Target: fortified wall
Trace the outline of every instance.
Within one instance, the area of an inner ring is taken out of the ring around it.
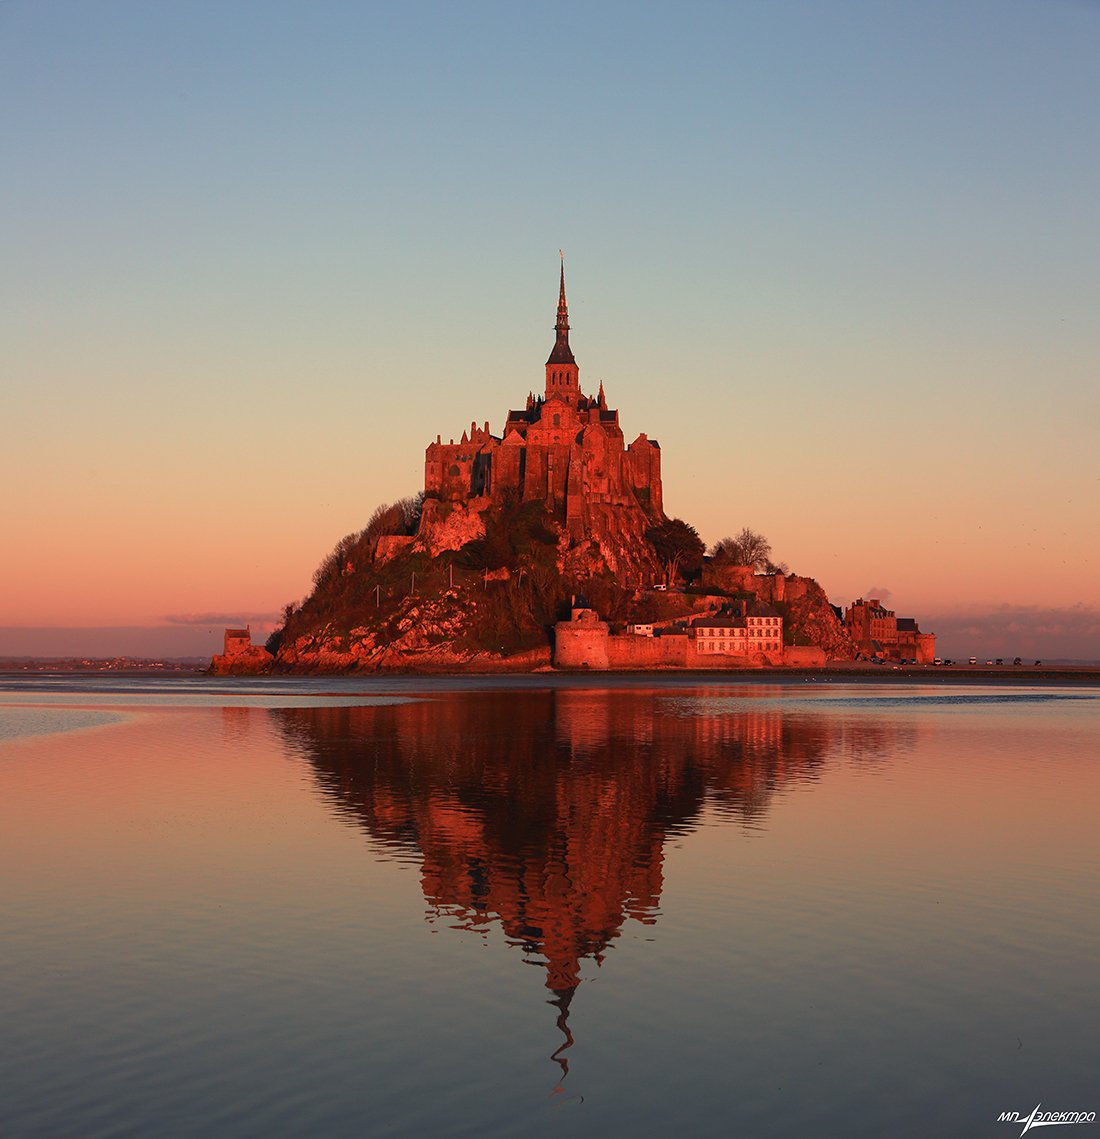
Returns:
[[[752,566],[731,565],[709,558],[704,564],[702,574],[702,584],[730,593],[742,592],[751,594],[764,603],[773,604],[779,602],[794,603],[807,597],[810,589],[810,579],[778,572],[763,574],[757,573]]]
[[[639,670],[668,668],[718,670],[753,668],[782,665],[818,666],[826,662],[825,652],[817,647],[789,647],[737,655],[705,652],[703,642],[687,629],[660,630],[657,635],[612,634],[608,623],[601,620],[596,612],[588,608],[574,608],[570,621],[561,621],[555,627],[553,665],[564,669],[617,670]]]

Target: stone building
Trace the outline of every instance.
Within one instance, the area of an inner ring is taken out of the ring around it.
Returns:
[[[783,647],[783,619],[775,609],[759,601],[727,608],[723,613],[693,619],[690,624],[697,652],[710,656],[717,654],[747,656],[782,653]]]
[[[895,612],[885,608],[878,598],[865,599],[859,598],[845,610],[844,624],[859,652],[868,657],[890,660],[913,660],[921,664],[932,663],[935,656],[935,635],[921,632],[916,620],[912,618],[898,618]]]
[[[243,629],[229,628],[224,629],[223,648],[223,656],[230,657],[248,653],[252,647],[250,625]]]
[[[442,504],[468,503],[481,509],[512,495],[520,501],[542,500],[560,518],[573,541],[609,532],[609,537],[627,541],[641,537],[648,526],[663,519],[660,446],[643,433],[626,445],[617,410],[608,407],[602,383],[595,396],[585,396],[579,385],[579,368],[569,342],[569,322],[562,263],[554,345],[545,364],[545,385],[542,394],[529,393],[524,408],[508,411],[500,436],[492,434],[489,424],[471,424],[458,441],[444,442],[439,435],[425,452],[425,524],[434,527]]]
[[[264,646],[252,645],[250,625],[243,628],[225,628],[224,633],[222,654],[215,654],[212,658],[211,669],[214,673],[222,675],[233,674],[249,674],[267,671],[273,661],[273,657]]]
[[[865,599],[859,598],[845,611],[845,625],[858,648],[867,655],[896,655],[898,639],[896,613],[884,607],[878,598]]]

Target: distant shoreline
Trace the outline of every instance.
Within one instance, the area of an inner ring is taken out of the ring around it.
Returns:
[[[365,679],[411,678],[440,679],[451,677],[494,679],[511,676],[588,678],[597,683],[601,678],[629,678],[719,680],[729,683],[764,683],[781,679],[875,681],[903,684],[953,682],[963,683],[1032,684],[1039,682],[1100,684],[1100,665],[998,666],[949,665],[945,666],[873,665],[866,662],[838,662],[816,667],[769,666],[753,668],[693,669],[687,668],[594,670],[550,668],[536,669],[510,669],[504,660],[499,667],[482,668],[472,667],[460,670],[393,669],[375,672],[275,671],[246,676],[210,676],[211,680],[318,679]],[[207,669],[197,666],[175,665],[168,667],[136,663],[126,667],[83,667],[52,661],[38,663],[25,661],[14,662],[0,661],[0,677],[58,674],[77,677],[197,678],[210,675]]]

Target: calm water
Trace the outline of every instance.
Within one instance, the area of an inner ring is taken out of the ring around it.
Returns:
[[[126,680],[61,676],[0,679],[0,1134],[16,1136],[431,1136],[466,1135],[1017,1136],[1022,1126],[997,1122],[1001,1111],[1100,1110],[1100,908],[1100,690],[1093,688],[650,682],[350,680],[296,681]]]

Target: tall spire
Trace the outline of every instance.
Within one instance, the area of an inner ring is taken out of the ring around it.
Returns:
[[[564,255],[562,250],[558,250],[561,260],[560,286],[556,328],[559,332],[563,331],[568,332],[569,327],[564,275]]]
[[[557,313],[557,321],[555,327],[556,339],[554,347],[546,364],[576,364],[575,359],[569,345],[569,327],[564,275],[564,258],[563,251],[559,250],[561,258],[561,268],[559,298]]]

